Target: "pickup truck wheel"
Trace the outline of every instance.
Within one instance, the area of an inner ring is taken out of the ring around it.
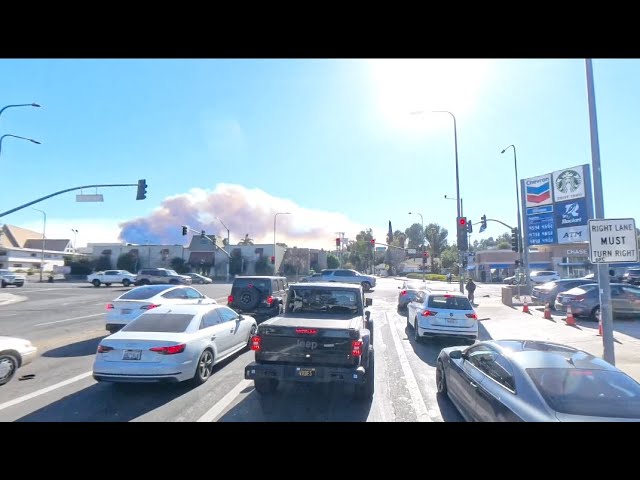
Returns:
[[[124,287],[126,287],[130,286],[131,282],[129,279],[124,279],[122,283]]]
[[[93,286],[97,288],[100,287],[101,284],[100,280],[96,279],[95,278],[92,282]]]
[[[266,379],[254,379],[254,385],[257,392],[262,395],[268,395],[273,393],[276,389],[278,385],[278,381],[274,379]]]
[[[373,399],[374,392],[375,388],[375,356],[372,349],[369,354],[369,365],[365,373],[365,382],[361,384],[355,386],[355,395],[356,399],[364,401]]]

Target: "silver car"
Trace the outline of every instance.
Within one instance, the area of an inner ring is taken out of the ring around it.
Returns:
[[[587,316],[594,321],[599,321],[600,310],[598,284],[595,283],[591,284],[587,284],[568,290],[557,295],[555,305],[557,311],[566,312],[570,306],[573,316]],[[615,316],[640,316],[640,288],[623,283],[611,283],[610,286],[612,311]]]
[[[28,340],[14,337],[0,336],[0,386],[9,382],[13,377],[18,369],[32,362],[37,353],[37,348]]]
[[[191,380],[196,384],[203,384],[211,376],[214,365],[247,348],[251,338],[257,330],[257,323],[253,317],[242,315],[223,305],[169,305],[156,308],[145,313],[116,333],[105,338],[99,344],[93,366],[93,377],[98,381],[121,382],[177,382]]]
[[[191,286],[178,286],[165,284],[163,285],[147,285],[134,288],[118,297],[110,303],[106,305],[107,313],[105,321],[107,331],[114,333],[144,313],[163,305],[212,304],[218,303],[213,299],[206,296]]]
[[[351,269],[324,269],[317,278],[315,274],[304,281],[335,282],[349,283],[356,284],[360,284],[365,292],[376,286],[376,278],[372,276],[363,274]]]

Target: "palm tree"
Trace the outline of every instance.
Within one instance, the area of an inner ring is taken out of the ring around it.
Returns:
[[[245,233],[245,238],[237,244],[240,245],[246,246],[250,245],[254,245],[254,243],[253,239],[249,238],[248,232],[246,235]]]

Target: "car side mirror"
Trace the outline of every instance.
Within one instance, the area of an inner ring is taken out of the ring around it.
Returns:
[[[366,298],[365,301],[365,306],[368,307],[372,305],[372,299],[370,298]]]
[[[237,319],[239,320],[243,320],[244,318],[245,317],[241,314],[239,314]]]
[[[463,354],[462,351],[458,350],[454,350],[450,352],[449,353],[449,357],[452,359],[459,359],[463,358]]]

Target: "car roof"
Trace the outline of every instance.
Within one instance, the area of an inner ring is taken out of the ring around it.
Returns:
[[[268,276],[255,275],[251,276],[237,276],[234,278],[239,279],[286,279],[286,277],[282,276]]]
[[[599,358],[594,356],[587,352],[567,345],[547,341],[512,339],[502,339],[483,342],[492,345],[512,361],[522,368],[543,368],[586,369],[618,371],[616,367]]]
[[[226,305],[216,304],[167,304],[165,305],[161,305],[145,312],[145,314],[164,314],[168,313],[183,314],[189,314],[196,315],[204,313],[212,309],[216,309],[226,307]]]
[[[340,282],[299,282],[301,283],[291,284],[292,287],[300,286],[318,288],[316,287],[333,288],[340,288],[345,289],[360,290],[361,288],[359,284],[357,285],[352,283]]]
[[[428,296],[445,296],[445,295],[453,297],[459,297],[466,298],[468,297],[464,294],[460,292],[456,291],[436,291],[428,290],[427,295]]]
[[[121,297],[130,293],[131,292],[140,290],[145,289],[151,292],[155,292],[154,295],[173,289],[178,288],[185,287],[185,285],[163,284],[153,284],[151,285],[144,285],[135,287],[129,290],[121,295],[119,296]],[[192,288],[194,287],[188,286]]]

